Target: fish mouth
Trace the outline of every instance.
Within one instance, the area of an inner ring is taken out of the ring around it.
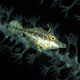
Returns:
[[[66,44],[62,44],[61,43],[60,48],[67,48],[67,45]]]

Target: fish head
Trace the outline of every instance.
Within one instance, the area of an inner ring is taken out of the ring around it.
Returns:
[[[50,34],[48,35],[49,41],[49,47],[52,49],[65,48],[68,46],[64,43],[60,41],[54,36]]]

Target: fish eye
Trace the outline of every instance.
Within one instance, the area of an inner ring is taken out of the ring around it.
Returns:
[[[53,36],[49,39],[54,40],[55,40],[55,36]]]

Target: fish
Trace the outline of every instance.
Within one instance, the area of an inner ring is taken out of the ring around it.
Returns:
[[[66,48],[67,46],[67,45],[58,40],[54,35],[45,30],[40,27],[36,27],[34,28],[26,28],[24,32],[24,33],[26,36],[27,37],[37,46],[38,51],[48,50],[62,48]]]

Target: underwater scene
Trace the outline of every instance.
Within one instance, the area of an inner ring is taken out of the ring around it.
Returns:
[[[79,30],[80,24],[80,0],[0,0],[0,68],[1,78],[4,79],[8,79],[13,80],[11,79],[34,80],[80,80],[80,52],[79,54],[80,48],[80,28]]]

